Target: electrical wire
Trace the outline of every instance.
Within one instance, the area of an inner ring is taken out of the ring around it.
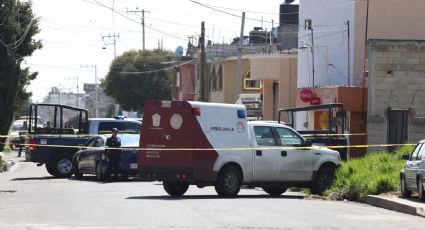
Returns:
[[[119,15],[129,20],[138,24],[140,24],[139,22],[115,10],[110,7],[105,5],[97,0],[93,0],[96,2],[94,4],[93,2],[86,0],[82,0],[82,1],[86,2],[99,6],[106,8],[113,11],[114,12]],[[180,37],[173,34],[169,33],[159,30],[147,25],[144,26],[150,29],[160,33],[166,35],[182,40],[186,41],[188,39]]]
[[[196,62],[196,60],[191,60],[186,62],[180,63],[176,65],[171,66],[160,69],[145,71],[136,71],[132,72],[120,71],[110,71],[110,73],[115,73],[129,75],[140,75],[154,73],[175,69],[177,67],[187,64]]]
[[[215,5],[205,4],[204,2],[205,5],[216,8],[227,10],[243,12],[251,13],[256,14],[276,15],[278,14],[281,15],[286,15],[299,14],[299,11],[289,12],[280,13],[270,12],[253,11],[242,9],[240,9],[225,7]],[[306,10],[302,12],[319,12],[324,10],[325,9],[330,9],[342,7],[347,5],[355,3],[355,0],[353,0],[346,3],[343,3],[339,5],[331,6],[323,8],[318,8],[310,10]]]

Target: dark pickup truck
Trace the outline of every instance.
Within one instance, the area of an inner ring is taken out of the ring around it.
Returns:
[[[308,140],[309,140],[315,145],[328,146],[326,147],[339,146],[339,147],[334,149],[340,153],[341,159],[346,160],[347,158],[347,150],[348,140],[345,134],[347,129],[346,120],[346,112],[345,112],[342,104],[338,103],[330,103],[332,104],[315,105],[302,107],[283,109],[279,109],[278,121],[280,122],[284,120],[284,114],[287,113],[287,119],[290,122],[285,122],[285,124],[295,129]],[[296,128],[295,121],[294,113],[305,112],[320,113],[319,119],[324,119],[322,127],[316,129],[302,130]]]
[[[72,160],[75,153],[79,150],[81,145],[85,144],[92,135],[105,134],[110,134],[112,128],[118,128],[121,133],[129,133],[140,134],[141,122],[136,120],[126,119],[121,117],[115,118],[88,118],[88,111],[85,109],[64,105],[56,104],[30,104],[29,117],[37,117],[41,108],[50,111],[53,118],[50,122],[50,127],[40,127],[36,120],[30,119],[28,133],[25,141],[26,145],[26,160],[37,163],[39,167],[45,163],[48,173],[56,177],[70,177],[73,173],[73,169]],[[76,126],[65,128],[65,120],[72,118],[72,123]]]

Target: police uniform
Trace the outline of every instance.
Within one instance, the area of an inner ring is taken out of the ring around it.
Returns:
[[[108,157],[109,155],[111,173],[115,173],[114,174],[116,178],[118,176],[120,159],[121,159],[121,150],[117,149],[109,149],[108,152]],[[119,137],[115,136],[116,137],[112,136],[108,138],[107,139],[106,144],[108,147],[115,148],[119,148],[121,145],[121,141]]]

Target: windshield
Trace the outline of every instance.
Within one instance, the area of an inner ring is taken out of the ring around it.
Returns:
[[[11,130],[12,131],[19,131],[23,125],[22,123],[17,123],[19,124],[13,124]]]
[[[124,147],[137,147],[139,146],[139,142],[140,136],[139,134],[122,134],[117,136],[121,139],[121,146]]]

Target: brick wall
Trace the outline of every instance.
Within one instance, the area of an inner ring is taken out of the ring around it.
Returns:
[[[387,143],[387,135],[388,123],[386,111],[388,107],[395,109],[409,109],[408,130],[408,142],[412,143],[425,138],[425,41],[405,41],[383,40],[373,40],[369,42],[368,53],[369,78],[368,125],[368,144],[378,144]]]

